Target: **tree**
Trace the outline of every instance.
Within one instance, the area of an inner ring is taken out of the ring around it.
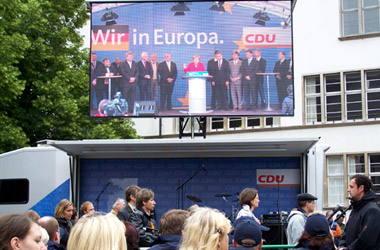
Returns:
[[[128,119],[107,119],[97,120],[89,118],[89,61],[90,55],[88,49],[82,49],[83,41],[77,30],[89,20],[89,12],[84,0],[69,0],[65,1],[51,0],[32,0],[26,1],[15,0],[11,1],[0,1],[0,75],[0,127],[0,153],[29,145],[33,145],[40,140],[46,139],[67,140],[94,138],[105,139],[109,138],[116,139],[136,138],[136,132],[132,127],[132,122]]]

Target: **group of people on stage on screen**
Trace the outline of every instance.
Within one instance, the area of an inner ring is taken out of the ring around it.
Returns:
[[[128,102],[128,114],[132,114],[135,101],[155,101],[160,103],[160,111],[172,110],[172,94],[178,74],[177,65],[171,59],[171,53],[165,53],[165,60],[159,64],[156,53],[149,56],[147,52],[141,52],[141,61],[135,62],[133,52],[129,51],[126,54],[126,58],[123,62],[120,57],[116,57],[115,61],[111,63],[109,58],[104,58],[102,62],[98,61],[96,53],[91,53],[91,94],[95,93],[95,97],[91,96],[91,106],[94,111],[101,100],[111,98],[111,100],[118,91],[122,97]],[[207,69],[202,62],[199,55],[194,55],[191,63],[183,65],[183,72],[208,72],[209,76],[208,80],[211,84],[211,110],[228,110],[234,112],[238,110],[259,110],[259,96],[261,101],[261,108],[267,108],[268,91],[273,91],[267,89],[267,93],[264,92],[264,78],[266,71],[266,60],[262,58],[260,48],[253,51],[248,49],[245,53],[246,58],[242,59],[238,50],[233,51],[231,60],[224,59],[222,51],[218,50],[214,51],[214,57],[207,62]],[[290,58],[286,59],[286,53],[282,51],[278,55],[278,60],[275,64],[273,71],[275,75],[279,108],[284,115],[293,115],[293,95],[292,52],[289,53]],[[111,80],[111,93],[109,96],[109,84]],[[119,76],[119,78],[106,78],[108,77]],[[135,96],[138,88],[139,96]],[[93,104],[96,99],[96,105]]]
[[[196,249],[219,250],[260,249],[264,241],[271,242],[278,232],[269,234],[263,237],[262,231],[269,231],[254,214],[254,209],[258,207],[260,202],[257,189],[251,188],[245,188],[239,195],[239,202],[242,208],[231,226],[231,222],[226,215],[215,209],[193,205],[186,210],[172,209],[163,214],[158,225],[156,221],[154,192],[150,189],[132,185],[125,189],[125,200],[119,197],[115,200],[109,213],[103,213],[95,212],[93,204],[87,200],[81,205],[80,210],[82,216],[78,221],[78,214],[73,203],[65,199],[60,201],[54,211],[55,217],[47,216],[40,218],[36,211],[30,210],[23,214],[6,214],[0,216],[0,249],[9,250],[54,250],[102,250],[106,249],[117,250],[138,250],[141,246],[154,250],[191,250]],[[380,249],[380,209],[375,202],[376,196],[372,189],[374,183],[366,176],[357,174],[351,178],[348,190],[351,199],[352,211],[346,226],[337,217],[335,221],[329,219],[335,214],[328,217],[320,213],[315,213],[315,202],[318,198],[308,193],[297,194],[297,201],[298,207],[293,210],[287,218],[287,244],[298,249],[308,249],[331,250],[336,249],[339,245],[339,250],[350,249],[354,250],[371,249]]]

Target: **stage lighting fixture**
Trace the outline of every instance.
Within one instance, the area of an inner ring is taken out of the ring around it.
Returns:
[[[220,12],[225,12],[225,10],[224,5],[223,7],[225,1],[221,1],[213,3],[211,7],[210,6],[209,10],[212,10]]]
[[[119,17],[118,14],[117,14],[111,10],[112,11],[106,11],[108,12],[104,13],[101,19],[101,21],[105,21],[106,22],[106,26],[112,25],[116,24],[115,18],[116,19]]]
[[[181,12],[183,11],[179,12],[175,12],[174,16],[184,16],[185,14],[185,12]]]
[[[177,2],[171,9],[171,11],[175,11],[174,17],[175,16],[183,16],[186,14],[183,12],[187,11],[191,11],[190,10],[186,4],[185,2]]]
[[[254,23],[262,26],[265,26],[267,20],[268,22],[270,19],[268,15],[265,11],[265,7],[263,11],[261,10],[254,14],[253,17],[254,18],[258,20]]]

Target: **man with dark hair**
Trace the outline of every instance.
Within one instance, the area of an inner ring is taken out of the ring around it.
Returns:
[[[176,250],[179,248],[181,240],[182,231],[184,227],[185,220],[190,216],[190,212],[183,210],[174,209],[170,210],[163,215],[160,220],[160,235],[153,245],[149,250]]]
[[[353,209],[350,215],[340,242],[339,249],[356,250],[380,250],[380,209],[375,202],[376,195],[372,190],[372,181],[366,176],[357,174],[352,177],[350,181],[348,191],[351,200],[351,204]]]
[[[213,75],[214,76],[216,71],[218,68],[217,60],[216,55],[217,50],[214,53],[214,58],[210,59],[207,64],[207,69],[208,73],[211,78],[209,78],[206,80],[212,83],[213,79]],[[211,109],[214,110],[216,109],[216,98],[217,94],[216,93],[216,86],[211,84]]]
[[[130,185],[132,186],[128,186],[125,191],[125,198],[128,204],[120,211],[118,212],[117,216],[120,220],[125,221],[130,221],[130,217],[132,213],[136,210],[136,197],[137,193],[142,189],[136,185]]]
[[[229,88],[229,82],[230,72],[229,65],[227,60],[223,59],[223,55],[221,51],[217,50],[216,52],[215,50],[215,57],[217,61],[215,66],[217,67],[213,73],[214,74],[212,79],[211,80],[212,85],[215,86],[216,102],[217,102],[216,109],[217,110],[227,110],[228,108],[228,99],[227,88]]]
[[[298,243],[298,240],[304,230],[304,228],[308,215],[314,211],[315,207],[315,202],[318,198],[310,194],[306,193],[302,193],[297,195],[297,199],[298,207],[296,211],[291,212],[288,218],[288,225],[287,229],[288,245],[294,245]]]
[[[286,59],[286,56],[284,51],[280,51],[278,55],[278,59],[279,59],[275,64],[273,71],[275,73],[280,73],[276,75],[275,74],[276,81],[278,100],[280,106],[287,94],[287,90],[288,82],[287,75],[289,67],[289,63]]]
[[[130,215],[130,220],[135,226],[139,233],[140,238],[139,247],[148,247],[152,246],[153,242],[158,238],[158,229],[157,224],[153,217],[153,211],[156,203],[154,200],[154,195],[153,191],[149,189],[143,188],[137,193],[136,198],[136,202],[137,208],[135,212]]]
[[[257,81],[256,77],[259,70],[259,64],[256,59],[253,59],[253,51],[251,50],[247,50],[246,53],[246,59],[243,61],[241,71],[242,71],[243,83],[243,91],[245,102],[245,107],[248,111],[249,109],[253,110],[257,110],[257,97],[258,99],[257,92]]]
[[[256,81],[257,91],[260,96],[261,100],[261,108],[267,107],[266,106],[266,98],[264,94],[264,90],[263,86],[264,80],[264,75],[257,75],[256,77]],[[254,54],[255,58],[258,63],[258,72],[256,73],[265,73],[266,69],[266,61],[265,59],[261,57],[261,50],[259,49],[255,49]]]
[[[48,216],[44,216],[38,220],[38,224],[46,230],[49,236],[49,240],[47,244],[48,246],[48,250],[64,250],[64,248],[59,244],[60,242],[60,237],[59,226],[57,221],[54,217]]]
[[[121,64],[120,72],[122,76],[120,84],[122,97],[125,98],[128,104],[128,112],[129,114],[133,114],[134,105],[136,98],[136,90],[138,75],[139,73],[137,64],[133,59],[133,53],[130,51],[126,53],[126,60],[123,62]]]

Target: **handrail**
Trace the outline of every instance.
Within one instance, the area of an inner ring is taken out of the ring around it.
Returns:
[[[290,249],[295,248],[296,245],[263,245],[261,249]]]

